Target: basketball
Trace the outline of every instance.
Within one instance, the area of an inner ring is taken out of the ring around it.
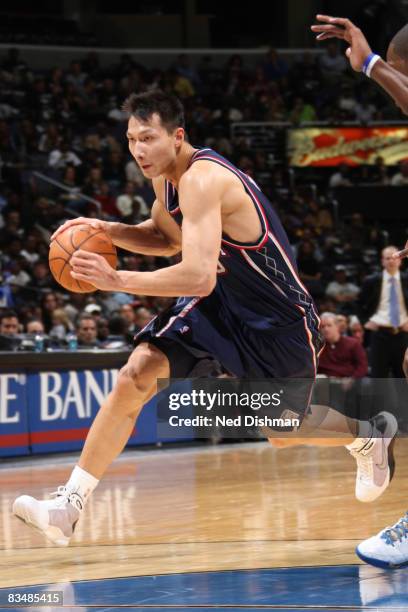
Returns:
[[[49,257],[49,264],[52,275],[59,284],[66,289],[72,292],[81,293],[89,293],[97,290],[91,283],[74,279],[71,275],[72,268],[70,264],[70,260],[75,251],[80,249],[102,255],[107,261],[111,267],[115,269],[117,264],[117,254],[116,249],[109,235],[101,229],[96,229],[86,224],[82,224],[69,228],[57,236],[50,244]]]

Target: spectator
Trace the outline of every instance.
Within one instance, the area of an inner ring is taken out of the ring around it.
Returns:
[[[64,309],[60,308],[56,308],[52,313],[52,326],[49,332],[49,335],[61,340],[65,339],[67,333],[71,332],[74,328],[70,321],[68,316]]]
[[[321,315],[321,330],[326,342],[325,346],[319,358],[319,365],[318,372],[332,377],[347,378],[361,378],[367,375],[368,369],[367,356],[363,347],[356,339],[341,335],[337,319],[335,314],[326,312]]]
[[[97,321],[97,338],[99,342],[104,345],[105,341],[107,341],[110,332],[109,331],[109,324],[108,320],[104,317],[100,317]]]
[[[360,289],[354,284],[347,280],[346,266],[340,265],[335,266],[334,280],[329,283],[326,289],[326,295],[334,299],[339,304],[354,302],[358,297]]]
[[[96,348],[100,346],[100,344],[97,338],[97,324],[94,318],[90,315],[86,315],[84,314],[79,317],[76,328],[78,340],[78,346],[82,348]]]
[[[349,327],[350,335],[355,339],[361,344],[364,345],[364,328],[359,319],[354,315],[350,317]]]
[[[408,161],[403,161],[400,165],[400,169],[391,179],[391,183],[390,181],[391,186],[396,186],[396,187],[408,185]]]
[[[343,53],[340,53],[337,43],[333,41],[329,41],[324,54],[320,58],[319,64],[322,75],[327,81],[334,81],[340,77],[347,70],[347,63]]]
[[[336,319],[341,336],[342,335],[347,335],[348,329],[348,319],[346,315],[342,314],[336,314]]]
[[[66,140],[62,140],[57,148],[54,149],[50,154],[48,160],[48,165],[52,168],[59,170],[63,169],[68,165],[72,165],[76,167],[81,165],[81,161],[77,155],[72,151],[69,148],[68,142]]]
[[[340,164],[336,172],[332,174],[329,180],[329,187],[332,188],[343,187],[347,187],[352,186],[352,182],[349,177],[349,167],[345,164]]]
[[[135,311],[135,318],[134,322],[136,331],[140,331],[144,327],[147,325],[154,316],[154,313],[146,307],[140,306]]]
[[[55,293],[51,291],[47,291],[43,296],[41,302],[42,311],[43,315],[42,317],[47,333],[51,329],[52,325],[52,315],[53,311],[57,308],[58,304],[57,303],[57,298]]]
[[[299,275],[301,279],[312,294],[315,296],[321,295],[323,288],[321,281],[321,275],[320,266],[316,256],[314,243],[310,240],[304,240],[298,245],[297,256],[297,260]]]
[[[12,337],[17,336],[20,330],[20,325],[17,313],[10,310],[5,310],[0,315],[0,334],[4,336],[8,336]]]
[[[28,319],[26,326],[26,333],[29,334],[44,334],[45,330],[44,325],[40,319],[37,319],[33,318],[29,320]]]
[[[88,304],[87,304],[84,309],[84,314],[88,314],[92,316],[94,319],[98,321],[102,316],[102,309],[100,305],[96,303],[92,302]]]
[[[132,335],[136,334],[139,328],[136,324],[136,316],[134,308],[131,304],[123,304],[120,309],[120,313],[127,325],[127,333]]]

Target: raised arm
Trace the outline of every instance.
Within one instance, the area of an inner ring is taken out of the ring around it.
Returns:
[[[332,38],[337,38],[346,41],[349,46],[346,50],[346,54],[354,71],[362,71],[378,83],[394,100],[397,106],[401,109],[404,114],[408,114],[408,78],[389,64],[374,54],[373,53],[362,31],[348,19],[332,17],[325,15],[317,15],[316,17],[320,24],[311,26],[312,31],[319,34],[315,39],[320,41]]]
[[[182,177],[178,188],[180,207],[183,214],[182,237],[182,260],[177,264],[151,272],[113,271],[101,256],[80,251],[73,256],[71,261],[74,271],[73,276],[79,280],[86,280],[100,289],[147,295],[176,297],[181,296],[204,296],[211,293],[216,283],[217,266],[221,243],[221,197],[223,184],[213,164],[208,163],[209,168],[205,167],[205,163],[200,161],[199,168],[192,168]]]

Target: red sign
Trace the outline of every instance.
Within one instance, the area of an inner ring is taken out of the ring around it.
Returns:
[[[408,127],[400,126],[384,126],[380,127],[329,127],[301,128],[289,130],[288,135],[288,157],[290,166],[335,166],[342,163],[354,166],[364,164],[373,164],[378,156],[382,157],[387,165],[394,165],[403,160],[408,159]]]

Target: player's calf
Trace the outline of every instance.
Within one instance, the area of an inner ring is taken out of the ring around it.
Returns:
[[[13,504],[13,513],[27,524],[39,530],[55,544],[64,546],[68,544],[80,516],[89,497],[99,482],[99,479],[116,456],[121,452],[133,430],[136,418],[143,406],[156,392],[158,378],[167,378],[169,373],[167,358],[157,349],[149,345],[141,345],[133,353],[127,364],[120,372],[116,385],[99,411],[90,430],[78,465],[74,469],[66,485],[59,488],[51,500],[39,500],[26,495],[18,497]]]

